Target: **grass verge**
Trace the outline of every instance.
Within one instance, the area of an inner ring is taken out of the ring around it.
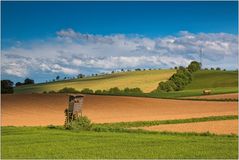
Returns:
[[[213,116],[198,118],[183,119],[169,120],[164,120],[148,121],[144,121],[126,122],[108,123],[98,124],[94,124],[99,126],[114,127],[122,128],[139,127],[150,126],[166,124],[171,124],[188,123],[201,122],[210,121],[227,120],[239,119],[237,115],[229,115],[227,116]]]

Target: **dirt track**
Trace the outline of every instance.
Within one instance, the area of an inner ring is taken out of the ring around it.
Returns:
[[[162,131],[181,132],[196,132],[200,133],[209,131],[210,133],[221,134],[238,134],[238,120],[224,120],[220,121],[214,121],[202,122],[192,123],[176,124],[160,125],[156,126],[144,127],[139,127],[142,129],[154,131]]]
[[[186,98],[201,99],[238,99],[238,93],[232,93],[228,94],[224,94],[212,95],[206,95],[200,96],[188,97]]]
[[[145,98],[110,96],[86,96],[84,102],[83,114],[88,116],[93,122],[101,123],[106,122],[135,121],[144,120],[156,120],[175,119],[186,118],[201,117],[221,115],[237,115],[237,102],[218,102],[204,101],[172,100],[163,99]],[[55,94],[51,95],[43,94],[33,94],[25,95],[20,94],[16,95],[2,95],[2,125],[4,126],[8,125],[21,126],[50,125],[48,124],[61,125],[64,123],[64,110],[67,106],[68,99],[66,95],[62,94]]]

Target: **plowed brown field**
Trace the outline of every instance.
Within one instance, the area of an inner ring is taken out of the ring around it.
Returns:
[[[219,121],[214,121],[202,122],[192,123],[174,124],[160,125],[156,126],[144,127],[140,127],[140,129],[143,129],[153,131],[162,131],[181,132],[199,132],[197,133],[208,132],[218,134],[238,134],[238,120],[223,120]]]
[[[188,118],[225,115],[237,115],[237,102],[223,102],[201,101],[175,100],[147,98],[113,96],[93,96],[87,95],[84,100],[83,110],[83,114],[88,116],[93,122],[100,123],[107,122],[136,121],[159,120]],[[21,126],[34,126],[54,124],[55,125],[62,125],[64,122],[64,110],[68,104],[68,96],[64,94],[16,94],[14,95],[2,95],[2,125],[4,126],[8,125]]]

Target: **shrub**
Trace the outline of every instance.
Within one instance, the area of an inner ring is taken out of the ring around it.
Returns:
[[[93,93],[98,94],[102,94],[102,91],[101,90],[97,90]]]
[[[47,91],[44,91],[41,93],[46,94],[47,94]]]
[[[56,91],[52,90],[47,93],[53,94],[51,93],[56,93]]]
[[[168,81],[166,82],[160,82],[159,84],[160,90],[167,91],[165,92],[173,91],[173,89],[171,85],[170,85]]]
[[[139,88],[135,87],[137,88],[126,88],[121,92],[125,93],[129,93],[132,94],[137,93],[135,94],[139,93],[143,93],[143,91]]]
[[[110,94],[117,94],[121,93],[121,90],[117,87],[112,87],[114,88],[110,88],[108,92]]]
[[[183,89],[186,83],[185,81],[184,83],[184,81],[181,77],[176,74],[175,74],[169,79],[172,80],[174,82],[177,87],[177,90],[179,90]]]
[[[58,91],[58,93],[79,93],[79,91],[78,91],[73,88],[70,88],[66,87]]]
[[[93,94],[94,93],[92,89],[87,88],[83,88],[85,89],[81,90],[81,93],[88,94]]]
[[[72,121],[68,124],[66,125],[66,129],[79,130],[90,130],[92,126],[92,124],[90,120],[87,116],[81,116]]]
[[[167,80],[168,86],[169,84],[172,88],[172,89],[176,91],[177,89],[178,91],[178,88],[176,84],[171,80],[169,80],[168,82]]]

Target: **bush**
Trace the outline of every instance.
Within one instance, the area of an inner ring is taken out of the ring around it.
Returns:
[[[97,90],[93,93],[98,94],[102,94],[102,91],[101,90]]]
[[[81,116],[77,118],[68,124],[66,125],[66,129],[79,130],[90,130],[92,126],[92,124],[90,120],[87,116]]]
[[[44,91],[41,93],[46,94],[47,94],[47,91]]]
[[[88,94],[93,94],[94,93],[92,89],[87,88],[83,88],[85,89],[81,90],[81,93]]]
[[[121,90],[117,87],[112,87],[114,88],[110,88],[108,92],[110,94],[117,94],[121,93]]]
[[[143,93],[143,91],[139,88],[126,88],[121,92],[126,93],[132,93],[130,94],[134,93],[132,94],[137,93],[135,94],[139,93]]]
[[[58,93],[79,93],[79,91],[78,91],[73,88],[70,88],[66,87],[58,91]]]
[[[183,89],[186,83],[185,81],[184,83],[184,80],[176,74],[174,75],[169,79],[172,80],[174,82],[177,87],[177,90],[179,90]]]
[[[159,89],[167,92],[172,91],[173,91],[172,85],[171,87],[170,85],[167,80],[167,82],[166,82],[160,82],[159,85]]]
[[[47,93],[53,94],[51,93],[58,93],[56,91],[52,90]]]

